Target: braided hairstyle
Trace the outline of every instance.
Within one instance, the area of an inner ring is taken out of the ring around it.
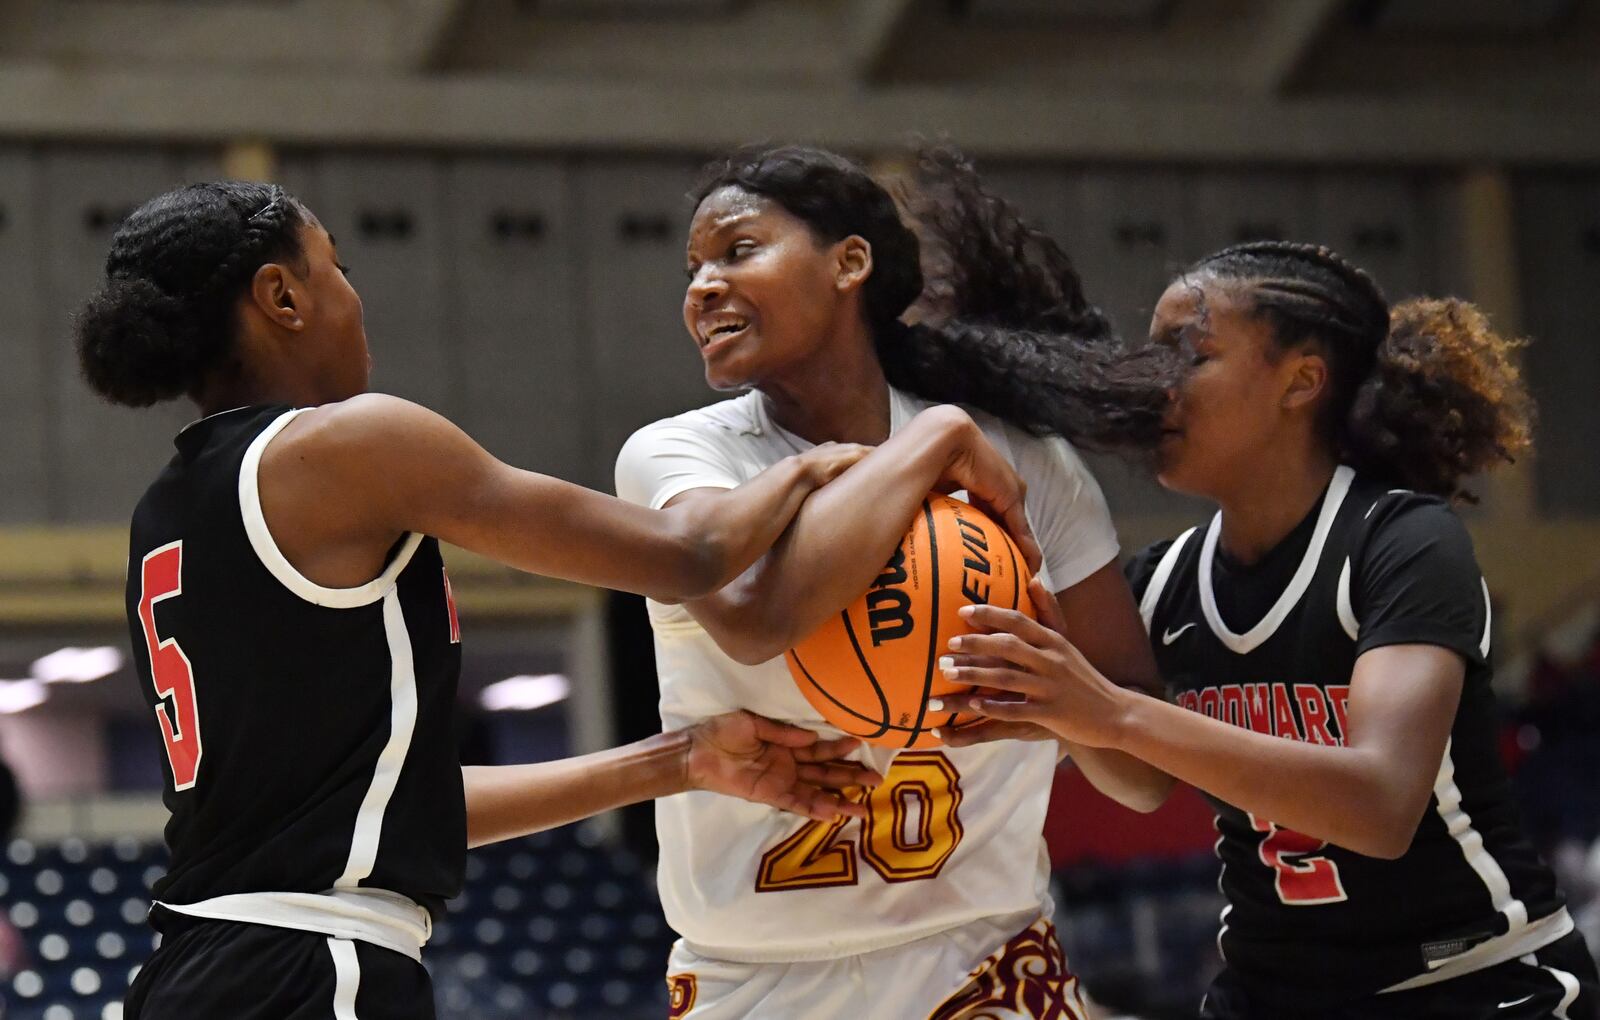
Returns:
[[[1496,334],[1479,308],[1458,299],[1412,299],[1392,307],[1370,275],[1324,246],[1263,240],[1234,246],[1204,257],[1187,272],[1242,283],[1245,298],[1269,324],[1277,347],[1284,351],[1305,343],[1315,343],[1329,366],[1329,395],[1321,410],[1321,426],[1343,462],[1404,487],[1449,498],[1473,499],[1459,487],[1463,478],[1508,461],[1531,446],[1532,404],[1511,353],[1523,344]]]
[[[696,205],[717,189],[730,186],[771,200],[801,220],[825,243],[858,234],[871,246],[873,269],[863,288],[864,312],[888,383],[929,400],[972,405],[1037,435],[1055,434],[1092,449],[1152,450],[1159,442],[1170,388],[1179,380],[1180,365],[1171,351],[1152,345],[1129,350],[1116,340],[1106,318],[1085,299],[1076,269],[1054,239],[1026,224],[1012,206],[986,189],[969,162],[949,146],[920,150],[905,200],[913,225],[904,222],[893,195],[860,165],[834,153],[804,145],[740,150],[707,166],[693,194]],[[915,302],[921,317],[913,324],[903,318]]]
[[[278,186],[245,182],[215,182],[187,186],[153,198],[131,213],[114,234],[106,263],[106,282],[75,317],[75,341],[82,373],[92,389],[113,403],[141,407],[193,392],[205,376],[229,357],[234,344],[236,303],[261,265],[274,261],[297,260],[304,256],[297,229],[310,218],[304,206]]]

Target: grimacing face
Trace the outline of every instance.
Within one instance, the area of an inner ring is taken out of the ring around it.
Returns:
[[[1178,347],[1191,356],[1191,368],[1180,387],[1167,419],[1168,433],[1158,452],[1158,479],[1167,489],[1212,499],[1261,468],[1282,421],[1286,371],[1266,321],[1252,314],[1244,284],[1200,274],[1181,277],[1167,288],[1155,308],[1150,329],[1151,341]]]
[[[771,200],[731,185],[710,192],[694,213],[686,245],[686,269],[689,280],[683,302],[684,323],[701,354],[708,384],[719,391],[759,385],[805,364],[826,344],[843,296],[837,284],[836,246],[819,241],[809,225]]]

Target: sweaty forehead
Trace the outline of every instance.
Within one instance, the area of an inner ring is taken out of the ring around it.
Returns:
[[[758,218],[771,209],[771,202],[763,196],[753,194],[736,186],[728,185],[711,192],[700,204],[695,213],[691,227],[691,233],[710,233]]]

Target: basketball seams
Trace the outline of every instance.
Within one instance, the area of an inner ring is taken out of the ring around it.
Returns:
[[[893,557],[859,600],[787,652],[788,668],[804,696],[822,717],[846,733],[883,746],[912,749],[930,742],[937,728],[953,730],[981,723],[981,719],[960,711],[931,711],[926,702],[938,692],[949,698],[972,688],[936,683],[942,676],[936,672],[943,636],[962,631],[954,611],[967,600],[959,598],[950,605],[950,620],[942,620],[941,593],[954,584],[966,592],[967,555],[978,556],[982,562],[973,565],[976,599],[986,594],[982,575],[1003,575],[1008,562],[1013,570],[1013,609],[1022,606],[1020,550],[991,518],[967,504],[942,495],[928,494]],[[969,512],[981,529],[969,554],[961,527]],[[1003,577],[992,577],[995,604],[1004,606]],[[1006,556],[992,546],[997,537],[1006,543]],[[872,642],[860,640],[870,624]],[[923,654],[920,680],[915,656]],[[948,527],[942,546],[937,529]],[[879,587],[897,589],[889,594],[876,594]],[[922,545],[921,532],[927,531],[927,546]],[[953,562],[940,563],[941,554]]]
[[[930,502],[925,498],[922,503],[923,518],[927,530],[930,571],[930,604],[927,611],[929,643],[925,664],[922,696],[919,702],[916,720],[905,746],[912,747],[921,734],[927,711],[927,701],[932,692],[933,672],[938,655],[940,584],[942,569],[939,558],[937,535],[937,527]]]
[[[853,651],[879,702],[882,712],[882,719],[879,730],[871,736],[879,736],[891,725],[892,713],[888,698],[866,658],[853,627],[848,608],[840,614]],[[864,721],[870,721],[869,717],[861,716]]]
[[[854,736],[880,736],[889,730],[904,730],[904,727],[894,726],[886,721],[880,722],[867,716],[841,701],[816,680],[801,660],[797,651],[790,649],[788,655],[813,688],[821,694],[842,712],[863,722],[880,728],[872,734],[850,733]],[[886,706],[885,715],[887,719],[888,710]]]
[[[1020,576],[1016,559],[1017,550],[1009,535],[1002,532],[1003,542],[1007,551],[1011,566],[1011,575],[1013,579],[1013,600],[1011,608],[1017,610],[1020,600]]]

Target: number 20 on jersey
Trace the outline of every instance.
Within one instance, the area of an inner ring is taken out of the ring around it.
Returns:
[[[852,791],[853,799],[865,799],[870,814],[863,823],[858,855],[887,883],[935,878],[961,841],[963,832],[958,813],[961,797],[959,775],[950,760],[936,750],[901,753],[893,762],[882,785],[871,791]],[[810,821],[764,854],[757,873],[756,892],[769,892],[857,884],[857,841],[841,837],[849,818],[841,817],[830,822]]]

